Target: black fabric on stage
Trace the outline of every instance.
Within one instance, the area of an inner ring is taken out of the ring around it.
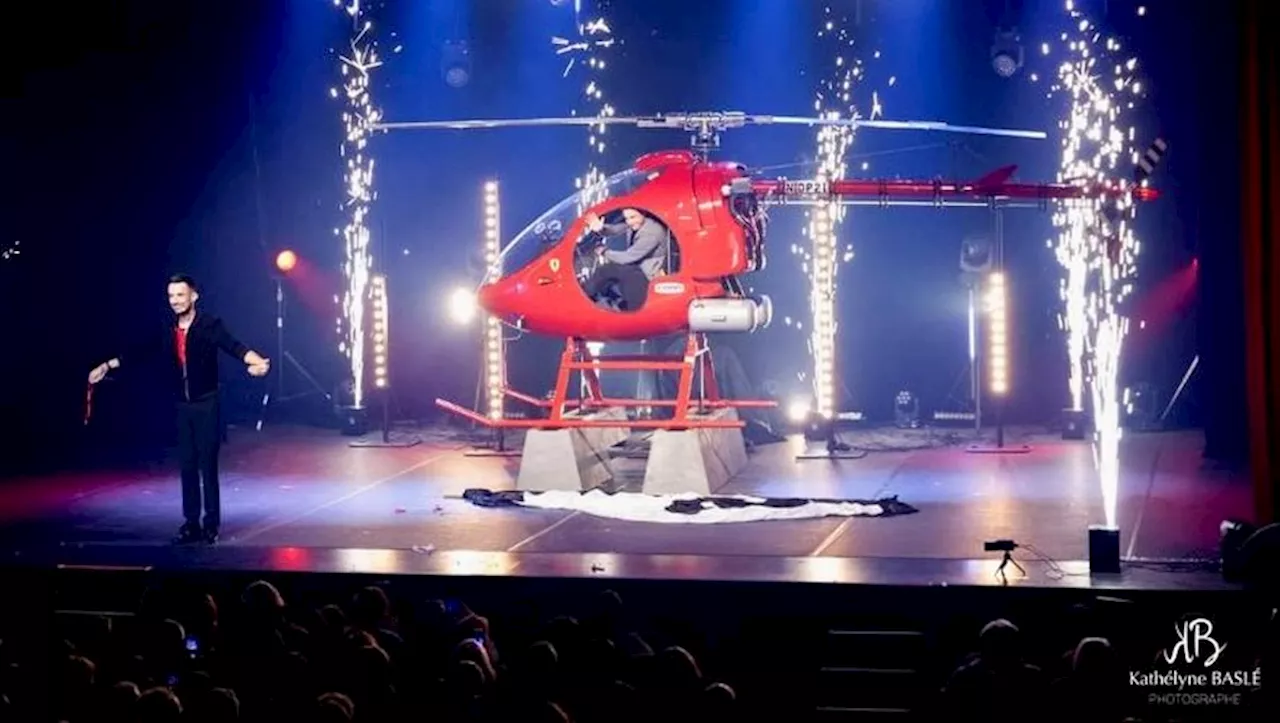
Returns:
[[[899,501],[896,496],[875,500],[849,500],[831,499],[775,498],[744,499],[735,497],[706,496],[672,501],[665,509],[671,513],[690,515],[699,513],[709,505],[725,509],[754,507],[793,508],[811,504],[846,504],[879,505],[884,511],[881,517],[904,515],[918,512],[917,508]],[[463,491],[463,499],[479,507],[513,507],[525,505],[526,495],[537,495],[537,492],[511,491],[495,491],[474,488]]]

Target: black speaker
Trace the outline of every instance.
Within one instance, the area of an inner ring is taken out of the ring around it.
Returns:
[[[343,436],[359,437],[368,433],[370,427],[367,409],[359,407],[350,406],[338,409],[340,431]]]
[[[1071,409],[1064,409],[1062,419],[1062,440],[1084,440],[1088,434],[1087,421],[1083,411]]]

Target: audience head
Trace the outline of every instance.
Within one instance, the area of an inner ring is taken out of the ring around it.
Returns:
[[[736,701],[736,693],[729,685],[717,682],[710,685],[703,689],[700,704],[704,720],[720,720],[725,719],[733,708]]]
[[[323,624],[330,630],[335,630],[340,631],[347,626],[347,618],[345,613],[340,606],[332,604],[323,606],[319,611],[319,617]]]
[[[985,625],[980,634],[980,656],[984,664],[989,666],[998,667],[1014,664],[1021,661],[1021,634],[1019,628],[1011,622],[1005,619],[997,619]]]
[[[275,586],[268,582],[260,580],[248,585],[241,596],[241,602],[247,615],[254,623],[274,623],[282,616],[285,608],[284,598]]]
[[[1078,643],[1072,657],[1072,669],[1074,673],[1089,676],[1100,676],[1109,672],[1113,661],[1113,651],[1108,639],[1097,637],[1086,637]]]
[[[690,690],[701,686],[702,676],[699,666],[691,653],[683,647],[672,646],[663,650],[658,659],[658,672],[662,683],[677,689]]]
[[[218,630],[219,613],[217,603],[213,596],[208,594],[201,594],[192,602],[189,618],[189,624],[190,632],[202,638],[209,638]]]
[[[622,598],[615,590],[605,590],[596,597],[594,605],[594,616],[600,624],[613,625],[618,623],[624,608]]]
[[[342,693],[330,692],[318,697],[315,704],[315,715],[311,718],[317,723],[350,723],[355,717],[355,707],[352,699]]]
[[[541,640],[532,644],[526,653],[526,664],[530,667],[542,667],[551,668],[555,667],[558,662],[558,652],[551,642],[545,640]]]
[[[572,719],[562,707],[556,703],[549,701],[542,701],[532,705],[522,719],[531,723],[572,723]]]
[[[381,588],[374,586],[368,586],[358,591],[353,597],[351,608],[351,622],[360,627],[370,630],[380,628],[390,616],[391,612],[390,602],[386,594]]]
[[[177,621],[170,619],[165,619],[151,628],[151,636],[145,656],[148,662],[167,670],[173,670],[175,665],[187,654],[185,646],[186,634],[184,627]]]
[[[109,720],[127,720],[132,718],[134,708],[141,695],[138,685],[128,681],[122,681],[116,683],[105,691],[104,702],[107,714],[103,717]]]
[[[206,707],[205,719],[211,723],[232,723],[239,720],[240,714],[240,702],[235,692],[227,688],[215,688],[208,692],[205,703]]]
[[[93,688],[96,676],[96,666],[90,659],[77,655],[73,655],[67,659],[64,669],[64,681],[69,693],[78,694]]]
[[[140,696],[135,706],[136,720],[140,723],[181,723],[183,710],[180,701],[174,693],[167,688],[159,687],[147,690]]]
[[[496,671],[483,640],[471,638],[463,640],[454,647],[454,660],[466,660],[476,663],[485,674],[487,680],[492,681],[496,676]]]
[[[470,700],[482,694],[486,686],[487,678],[485,671],[476,662],[469,660],[456,660],[451,666],[447,674],[446,683],[450,692],[459,699]]]
[[[374,645],[366,645],[357,650],[353,661],[355,670],[359,671],[362,682],[367,686],[380,690],[384,690],[391,685],[394,678],[390,658],[384,650]]]

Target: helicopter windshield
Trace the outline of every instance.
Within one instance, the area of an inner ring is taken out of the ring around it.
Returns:
[[[535,261],[557,244],[572,225],[586,210],[610,198],[630,194],[657,176],[657,172],[645,173],[632,168],[609,177],[571,195],[548,210],[513,238],[500,253],[497,276],[517,272]]]

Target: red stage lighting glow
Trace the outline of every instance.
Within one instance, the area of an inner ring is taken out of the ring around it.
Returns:
[[[282,272],[286,273],[294,269],[297,263],[298,259],[295,253],[290,250],[283,250],[277,256],[275,262],[278,269]]]

